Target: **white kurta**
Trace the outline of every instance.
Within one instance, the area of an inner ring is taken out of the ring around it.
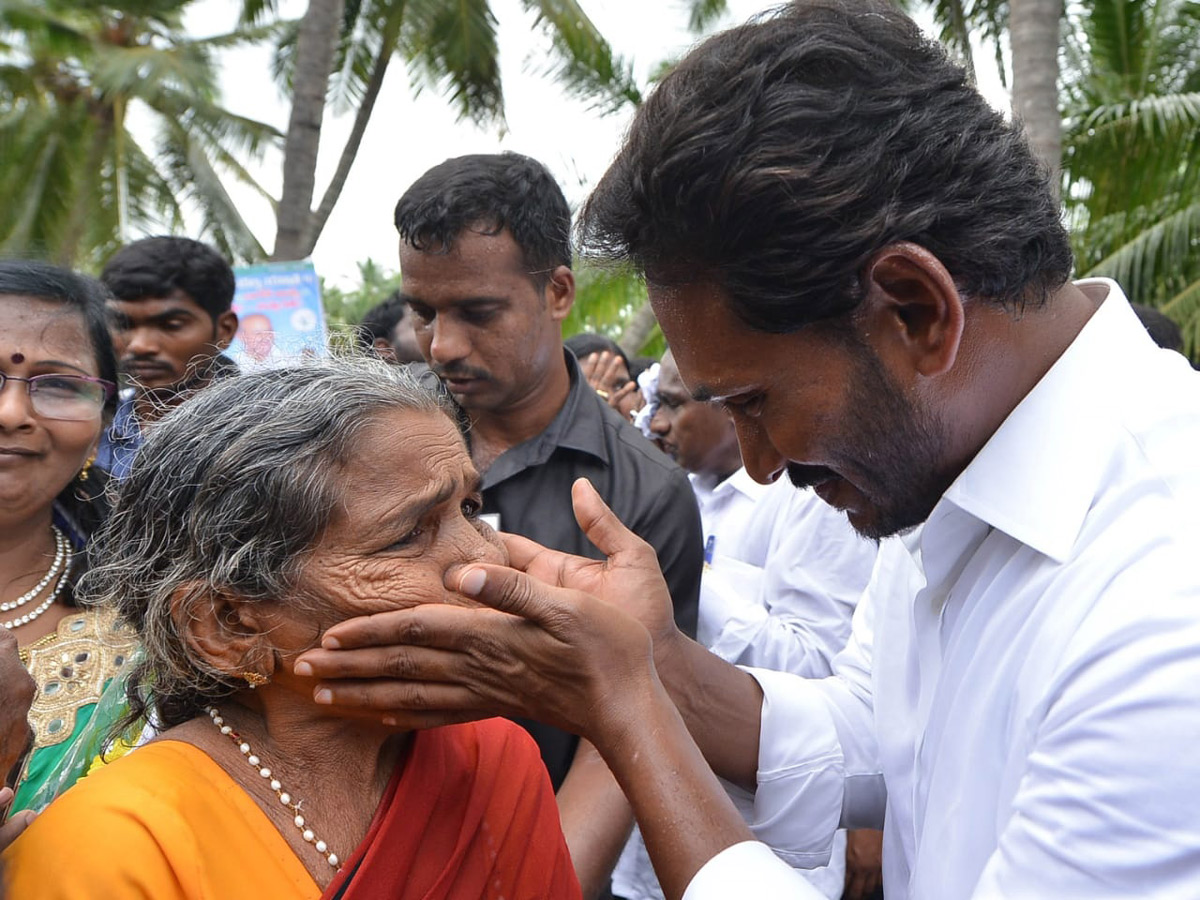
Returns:
[[[886,541],[852,638],[829,679],[811,681],[755,670],[764,690],[755,834],[784,858],[806,858],[839,825],[880,825],[886,810],[884,877],[887,900],[1178,898],[1200,897],[1200,378],[1179,355],[1155,348],[1114,282],[1097,279],[1079,285],[1103,304],[1057,363],[1006,420],[945,495],[920,533],[906,543]],[[693,878],[685,900],[743,897],[812,897],[813,891],[761,845],[742,844],[720,853]]]

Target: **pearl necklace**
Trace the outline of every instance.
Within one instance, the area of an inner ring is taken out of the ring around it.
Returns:
[[[0,603],[0,612],[7,612],[19,608],[40,594],[59,572],[69,546],[65,536],[56,526],[52,525],[51,529],[55,540],[55,555],[51,566],[42,578],[34,587],[14,601]]]
[[[62,572],[55,586],[46,599],[31,611],[0,623],[3,628],[10,630],[33,621],[49,609],[58,598],[66,582],[66,573],[70,567],[73,555],[69,542],[57,527],[52,526],[56,541],[56,555],[50,569],[34,589],[12,602],[0,605],[0,612],[19,608],[41,593],[55,575]]]
[[[325,840],[318,839],[301,814],[302,801],[293,802],[290,794],[284,790],[279,780],[273,777],[272,769],[261,765],[261,760],[253,753],[249,744],[223,720],[217,707],[208,707],[207,711],[214,725],[234,742],[249,764],[258,770],[259,775],[265,779],[269,779],[269,786],[276,794],[282,804],[293,812],[294,816],[293,822],[305,842],[313,844],[316,850],[325,857],[329,865],[336,869],[340,868],[340,860],[336,853],[330,852]]]

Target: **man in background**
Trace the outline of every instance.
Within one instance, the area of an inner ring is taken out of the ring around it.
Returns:
[[[396,291],[385,300],[366,312],[358,326],[357,339],[362,352],[372,353],[385,361],[398,364],[421,363],[425,361],[417,341],[409,309],[400,292]]]
[[[114,297],[109,301],[111,331],[122,374],[128,382],[112,424],[102,437],[96,462],[118,478],[124,477],[143,439],[143,431],[196,390],[237,368],[223,353],[238,330],[238,318],[231,308],[235,290],[234,273],[225,259],[210,246],[187,238],[160,236],[137,241],[119,250],[102,270],[101,279]]]
[[[483,513],[498,528],[574,554],[602,558],[577,525],[570,500],[572,482],[586,476],[629,527],[654,547],[670,589],[678,624],[694,635],[702,558],[698,512],[686,476],[588,386],[573,355],[564,350],[561,331],[576,296],[569,239],[571,214],[559,186],[541,163],[518,154],[460,156],[432,168],[410,187],[396,206],[395,222],[400,235],[401,294],[411,310],[418,343],[433,373],[470,421],[466,434],[473,460],[482,477]],[[633,820],[604,763],[574,736],[539,723],[523,722],[538,742],[558,796],[568,841],[587,894],[601,890]]]

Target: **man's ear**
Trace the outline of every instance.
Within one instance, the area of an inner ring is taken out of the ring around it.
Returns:
[[[171,615],[177,631],[192,654],[212,669],[236,678],[249,669],[269,677],[273,672],[275,658],[266,645],[265,637],[268,627],[255,604],[222,594],[215,594],[202,585],[191,583],[176,588],[171,601]]]
[[[381,359],[388,362],[394,363],[398,362],[396,355],[395,349],[388,339],[382,337],[378,337],[373,340],[373,349],[376,355]]]
[[[953,368],[961,342],[964,324],[963,302],[952,277],[935,255],[921,246],[907,242],[898,242],[885,247],[872,256],[862,271],[866,296],[856,318],[861,334],[884,363],[905,368],[919,375],[931,378]]]
[[[560,265],[555,268],[550,275],[549,280],[545,288],[545,294],[552,319],[560,322],[566,318],[573,306],[575,298],[575,282],[572,270],[568,266]]]
[[[215,321],[215,344],[219,350],[226,350],[237,333],[239,322],[237,314],[230,310],[219,315]]]

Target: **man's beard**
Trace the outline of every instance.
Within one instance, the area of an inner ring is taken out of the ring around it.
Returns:
[[[865,537],[877,540],[910,530],[926,520],[957,473],[948,470],[946,430],[942,422],[900,390],[872,351],[859,345],[853,379],[847,390],[845,408],[850,419],[840,441],[842,449],[835,470],[791,463],[787,467],[789,479],[799,487],[808,487],[837,470],[866,498],[874,514],[870,520],[853,526]]]

